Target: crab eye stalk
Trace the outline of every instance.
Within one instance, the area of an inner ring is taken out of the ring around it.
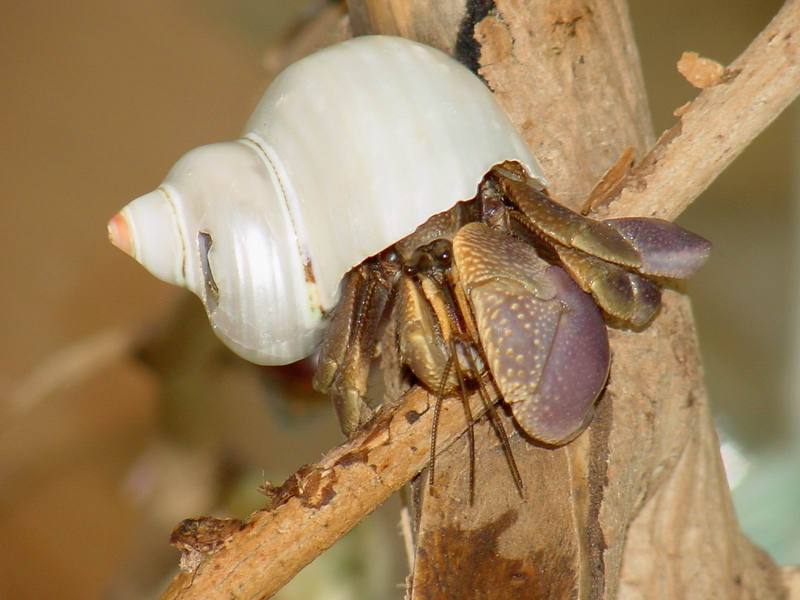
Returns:
[[[433,258],[433,261],[437,268],[444,270],[448,269],[450,267],[452,259],[452,243],[444,239],[435,240],[431,245],[431,254]]]

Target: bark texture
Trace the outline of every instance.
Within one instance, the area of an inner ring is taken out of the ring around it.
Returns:
[[[661,315],[644,331],[611,330],[613,361],[609,383],[590,429],[564,448],[543,448],[514,432],[510,438],[528,490],[524,500],[517,494],[493,431],[483,422],[475,430],[479,446],[476,501],[469,506],[463,414],[458,403],[446,403],[441,422],[436,488],[422,498],[416,532],[416,558],[410,595],[417,598],[780,598],[797,589],[797,572],[779,569],[742,536],[735,521],[708,407],[690,305],[680,290],[666,290]],[[355,33],[378,32],[406,35],[446,50],[476,70],[494,92],[540,160],[555,197],[577,210],[600,178],[627,148],[646,158],[630,171],[619,199],[601,207],[603,216],[643,215],[676,216],[798,92],[798,1],[789,1],[777,18],[730,69],[731,77],[705,90],[683,114],[683,125],[648,151],[653,139],[636,50],[624,1],[486,1],[351,0],[349,4]],[[177,576],[164,598],[259,598],[271,595],[293,575],[426,465],[430,423],[429,396],[412,388],[396,406],[383,409],[367,431],[297,474],[273,494],[273,506],[256,514],[199,558],[193,572]]]

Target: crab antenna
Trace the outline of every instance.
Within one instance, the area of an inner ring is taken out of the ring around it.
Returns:
[[[470,506],[474,506],[475,478],[475,440],[474,427],[475,421],[473,417],[468,398],[469,396],[464,377],[456,353],[455,341],[451,339],[451,356],[455,356],[455,369],[461,392],[460,396],[467,420],[468,424],[468,436],[470,463]]]
[[[431,428],[431,445],[429,461],[429,488],[433,488],[435,469],[436,443],[439,419],[442,403],[444,396],[444,391],[449,372],[453,362],[453,355],[451,354],[446,362],[437,392]]]
[[[521,498],[525,500],[525,486],[513,455],[508,436],[503,425],[498,416],[494,406],[484,386],[483,382],[479,377],[478,382],[478,390],[492,424],[499,438],[514,481]],[[468,352],[466,352],[467,359],[474,372],[479,373],[473,356]]]

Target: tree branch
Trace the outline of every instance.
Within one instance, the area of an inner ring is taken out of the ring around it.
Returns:
[[[704,90],[686,107],[681,107],[677,123],[661,135],[657,143],[631,173],[622,192],[612,203],[606,213],[610,216],[642,215],[673,220],[695,200],[716,178],[800,93],[800,1],[789,0],[769,24],[750,45],[727,69],[719,84]]]
[[[429,394],[412,388],[394,408],[384,407],[373,423],[353,440],[329,452],[318,464],[304,468],[271,495],[275,505],[256,514],[201,556],[202,559],[192,573],[179,573],[162,597],[182,599],[211,597],[262,598],[275,592],[307,564],[426,466],[431,421]],[[649,422],[646,415],[634,418],[629,415],[641,409],[645,412],[649,393],[658,395],[659,391],[636,390],[646,407],[625,405],[604,398],[606,433],[617,453],[600,458],[607,461],[609,471],[603,471],[618,478],[611,484],[620,497],[617,507],[604,504],[596,508],[608,549],[605,594],[613,597],[617,588],[625,597],[647,597],[637,571],[636,551],[645,562],[667,550],[654,551],[654,533],[662,532],[670,541],[691,543],[679,533],[669,538],[669,509],[661,512],[656,509],[670,506],[653,502],[687,485],[696,492],[711,491],[713,496],[726,484],[719,479],[718,452],[700,381],[688,303],[673,292],[668,292],[664,314],[653,327],[640,333],[614,332],[615,365],[607,395],[615,399],[630,396],[627,382],[636,378],[634,356],[661,355],[688,348],[683,356],[673,358],[692,372],[682,373],[689,383],[678,390],[670,390],[673,398],[686,398],[686,405],[658,405],[654,399]],[[790,0],[766,29],[728,70],[728,81],[703,91],[682,116],[679,124],[664,136],[631,174],[622,193],[604,212],[610,216],[650,214],[674,219],[798,93],[798,47],[800,1]],[[439,427],[439,444],[443,451],[462,434],[466,426],[458,403],[445,403]],[[731,519],[729,503],[723,498],[706,501],[709,510],[689,519],[695,532],[706,534],[711,526],[725,525]],[[648,449],[638,451],[634,437],[618,440],[620,434],[608,422],[630,420],[648,436]],[[769,588],[759,577],[768,578],[771,567],[764,560],[761,575],[745,575],[745,586],[754,596]],[[588,189],[572,188],[566,177],[555,181],[567,202],[576,207]],[[557,148],[535,149],[549,177],[562,158]],[[746,558],[731,561],[746,570],[750,569],[750,548],[737,537],[728,549]],[[621,583],[616,583],[622,561],[622,543],[619,539],[630,524],[631,532]],[[477,37],[499,24],[484,18],[475,30]],[[369,22],[368,3],[350,2],[362,8],[355,14]],[[665,440],[670,427],[684,427],[685,431],[675,439]],[[714,510],[724,515],[710,525],[700,522],[714,516]],[[605,166],[592,168],[599,175],[614,157],[604,156]],[[502,98],[513,115],[513,98]],[[480,70],[492,82],[491,67]],[[664,567],[656,561],[641,568]],[[443,36],[444,44],[453,44],[452,36]],[[580,446],[589,436],[581,436],[575,443]],[[666,381],[657,382],[665,387],[677,385]],[[698,487],[691,476],[706,482]],[[710,551],[719,550],[721,546],[709,544]],[[502,49],[484,46],[482,52]],[[683,336],[685,346],[673,339]]]
[[[263,598],[275,593],[300,570],[424,468],[428,461],[432,412],[431,397],[421,388],[413,388],[396,407],[382,409],[371,423],[352,440],[332,450],[315,465],[303,467],[280,488],[269,491],[273,506],[256,513],[240,528],[217,540],[203,539],[205,555],[196,570],[178,574],[162,597],[166,599]],[[462,407],[456,403],[445,403],[440,414],[438,443],[443,452],[465,429]],[[478,400],[471,406],[476,416],[483,412]]]

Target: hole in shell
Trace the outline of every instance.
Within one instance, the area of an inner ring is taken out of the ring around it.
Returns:
[[[219,290],[212,272],[209,261],[209,253],[213,245],[213,240],[211,235],[206,232],[200,231],[197,238],[200,257],[201,268],[204,280],[205,288],[205,301],[207,310],[210,314],[215,310],[219,302]]]

